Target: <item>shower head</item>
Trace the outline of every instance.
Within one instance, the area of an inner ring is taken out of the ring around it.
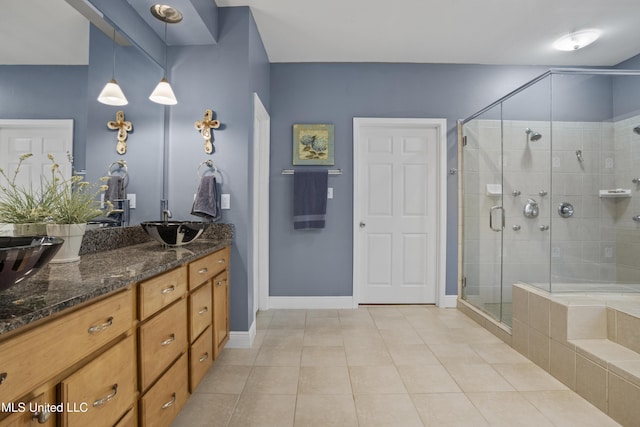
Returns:
[[[637,133],[635,134],[640,134],[640,126],[637,126],[633,128],[633,132]]]
[[[525,131],[528,136],[529,134],[529,140],[532,141],[537,141],[541,139],[542,137],[542,135],[540,133],[536,132],[529,128],[528,129],[527,127]]]

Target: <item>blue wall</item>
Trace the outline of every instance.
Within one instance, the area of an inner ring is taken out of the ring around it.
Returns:
[[[234,224],[235,235],[232,247],[230,274],[230,326],[233,331],[247,331],[253,318],[252,308],[253,290],[248,271],[252,264],[249,245],[251,238],[251,194],[250,189],[253,113],[253,92],[257,92],[265,105],[269,104],[269,63],[248,7],[220,9],[220,31],[217,45],[170,48],[171,81],[179,103],[175,106],[170,107],[169,156],[169,203],[175,219],[200,219],[190,214],[199,179],[196,170],[201,161],[212,159],[222,174],[222,192],[231,195],[231,209],[223,211],[221,222]],[[203,119],[205,109],[213,109],[216,118],[222,122],[222,128],[214,131],[214,154],[206,155],[203,148],[204,140],[194,126],[194,121]]]
[[[85,148],[87,116],[87,92],[88,66],[55,66],[1,65],[0,70],[0,119],[74,119],[74,138],[73,145],[75,162],[74,166],[78,170],[84,169]]]
[[[468,116],[544,72],[547,68],[468,65],[423,64],[327,63],[284,64],[271,64],[271,156],[270,221],[270,294],[274,296],[350,296],[352,292],[352,278],[353,158],[352,153],[353,117],[419,117],[447,119],[447,148],[448,168],[457,168],[457,120]],[[330,186],[334,188],[334,199],[328,201],[327,226],[323,231],[306,232],[294,231],[291,223],[292,209],[291,200],[293,179],[281,174],[281,170],[292,166],[292,127],[293,123],[333,123],[335,127],[335,167],[344,169],[341,176],[330,177]],[[457,176],[447,175],[447,294],[457,294]]]

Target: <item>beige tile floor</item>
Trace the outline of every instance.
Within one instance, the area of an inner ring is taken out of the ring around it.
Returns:
[[[219,426],[247,427],[254,426],[341,426],[438,426],[559,426],[602,427],[619,425],[593,406],[457,310],[423,306],[375,306],[349,310],[273,310],[259,313],[256,340],[253,349],[225,349],[175,421],[172,427]]]

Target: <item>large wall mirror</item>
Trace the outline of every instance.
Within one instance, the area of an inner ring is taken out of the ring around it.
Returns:
[[[150,219],[157,219],[163,190],[164,107],[149,101],[148,97],[163,73],[161,67],[137,47],[136,42],[116,28],[115,44],[113,40],[113,29],[107,16],[103,16],[100,29],[81,14],[65,0],[21,0],[4,4],[0,32],[0,120],[15,119],[49,120],[56,119],[73,119],[73,156],[75,172],[86,172],[87,180],[94,181],[107,174],[112,163],[121,160],[126,161],[128,177],[127,193],[136,195],[135,208],[131,210],[131,224]],[[128,99],[128,105],[118,107],[101,104],[96,99],[102,88],[114,75]],[[124,111],[125,120],[133,122],[133,130],[127,138],[127,152],[121,156],[116,150],[117,132],[107,128],[107,122],[116,120],[117,111]]]

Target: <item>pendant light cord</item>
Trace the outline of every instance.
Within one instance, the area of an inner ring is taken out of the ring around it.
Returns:
[[[112,48],[112,56],[113,60],[112,69],[112,80],[115,80],[115,66],[116,62],[115,55],[115,41],[116,31],[114,26],[113,29]]]
[[[164,57],[165,61],[164,72],[164,76],[166,79],[167,75],[167,63],[168,65],[167,56],[167,47],[168,43],[167,36],[167,22],[166,20],[164,21],[165,25],[164,38],[165,43],[164,50]]]

